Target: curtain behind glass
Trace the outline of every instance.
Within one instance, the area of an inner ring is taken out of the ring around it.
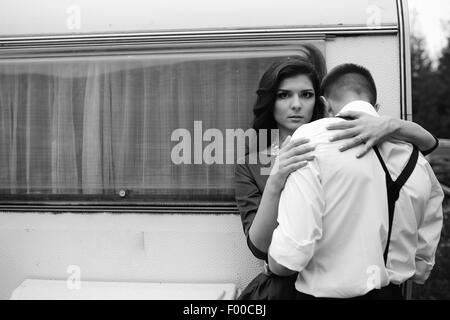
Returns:
[[[121,190],[127,190],[130,195],[168,195],[174,199],[182,197],[194,200],[197,196],[233,198],[233,165],[218,164],[206,165],[172,164],[171,149],[179,142],[170,141],[172,132],[179,128],[186,128],[191,134],[192,144],[194,139],[194,121],[202,121],[203,132],[209,128],[219,129],[223,134],[225,147],[225,129],[250,128],[256,87],[262,74],[275,57],[269,55],[254,57],[248,55],[226,57],[216,54],[161,57],[153,56],[137,56],[110,58],[34,60],[0,63],[0,194],[116,194]],[[203,147],[210,143],[204,142]]]

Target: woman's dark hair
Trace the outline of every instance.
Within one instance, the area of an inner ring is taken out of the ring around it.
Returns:
[[[253,109],[254,116],[253,129],[255,129],[259,140],[259,132],[262,129],[277,129],[277,124],[273,115],[274,107],[279,86],[284,79],[294,77],[298,75],[307,75],[312,82],[315,93],[315,104],[313,114],[311,121],[313,121],[324,117],[324,109],[319,97],[320,88],[320,84],[326,72],[325,60],[319,50],[315,46],[304,45],[303,50],[305,57],[299,56],[285,58],[275,62],[270,66],[261,78],[257,92],[257,99]],[[271,144],[270,134],[268,134],[267,147]],[[259,150],[259,141],[257,142],[257,150]]]

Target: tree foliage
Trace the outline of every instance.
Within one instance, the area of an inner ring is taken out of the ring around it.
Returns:
[[[443,49],[442,55],[438,62],[437,70],[434,68],[426,50],[424,38],[418,34],[411,35],[411,60],[412,82],[412,98],[413,120],[440,138],[450,138],[450,40],[447,47]]]
[[[412,99],[413,120],[441,139],[450,137],[450,28],[448,28],[448,36],[447,47],[443,49],[442,54],[436,67],[434,67],[425,48],[425,39],[417,33],[412,35],[411,40]],[[430,277],[424,285],[413,285],[413,299],[450,299],[450,197],[447,196],[443,204],[444,222],[439,245],[436,254],[434,267]],[[441,152],[431,154],[430,162],[440,182],[448,184],[449,161],[450,155]]]
[[[438,78],[438,88],[437,86],[438,96],[437,108],[439,123],[439,127],[440,131],[438,131],[439,136],[443,138],[450,138],[450,31],[447,40],[447,47],[443,49],[441,58],[439,60],[439,65],[437,70]]]

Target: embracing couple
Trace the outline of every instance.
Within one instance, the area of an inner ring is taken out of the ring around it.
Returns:
[[[265,271],[256,277],[241,293],[239,299],[309,299],[332,298],[377,299],[404,299],[401,285],[410,280],[424,284],[432,269],[443,221],[442,208],[443,192],[429,164],[422,155],[432,152],[439,143],[434,136],[415,123],[378,115],[377,90],[371,74],[366,68],[353,64],[338,65],[325,76],[325,64],[322,54],[313,46],[304,46],[305,56],[286,58],[271,65],[261,79],[254,108],[254,130],[279,129],[279,142],[268,139],[266,148],[256,150],[276,157],[271,174],[267,176],[261,174],[260,165],[246,163],[235,166],[235,194],[249,248],[255,256],[265,262]]]

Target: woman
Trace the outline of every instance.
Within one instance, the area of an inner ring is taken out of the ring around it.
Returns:
[[[263,175],[261,169],[262,165],[245,163],[236,166],[235,177],[235,194],[249,248],[255,257],[265,261],[265,271],[256,277],[241,294],[239,299],[290,299],[295,297],[295,275],[288,277],[280,277],[271,273],[267,265],[267,254],[273,232],[277,225],[278,204],[281,192],[290,173],[306,165],[306,161],[314,159],[311,153],[315,148],[307,144],[307,140],[291,141],[290,137],[297,128],[306,123],[322,118],[325,114],[318,95],[321,79],[325,69],[324,59],[315,47],[306,47],[309,54],[308,58],[287,58],[272,64],[261,79],[257,93],[258,97],[254,107],[254,122],[253,127],[257,132],[263,129],[279,129],[279,141],[272,141],[269,134],[267,142],[257,142],[256,152],[263,152],[277,159],[269,175]],[[387,117],[378,118],[356,113],[342,115],[356,118],[332,129],[344,129],[334,139],[352,138],[341,150],[346,150],[362,143],[366,143],[364,151],[358,156],[363,156],[372,146],[390,138],[402,139],[416,144],[422,149],[432,149],[436,144],[436,139],[428,132],[416,124]]]

